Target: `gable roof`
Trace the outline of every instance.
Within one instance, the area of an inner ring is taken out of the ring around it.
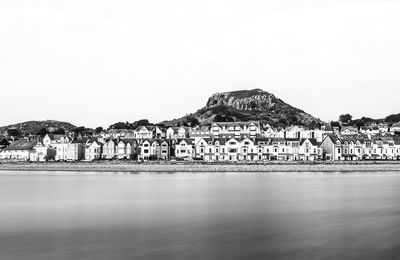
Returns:
[[[194,139],[189,138],[186,138],[182,139],[178,139],[178,142],[176,143],[180,144],[183,140],[184,141],[189,145],[195,144],[194,143]]]
[[[35,141],[28,141],[24,139],[16,141],[15,142],[11,144],[6,148],[3,150],[31,150],[36,145],[38,141],[34,140]]]
[[[47,134],[47,136],[51,139],[49,140],[55,141],[59,141],[62,137],[66,137],[65,135],[57,134]]]
[[[312,145],[315,146],[319,146],[320,143],[314,138],[304,138],[306,139],[301,139],[300,145],[303,145],[305,141],[306,142],[308,139]]]

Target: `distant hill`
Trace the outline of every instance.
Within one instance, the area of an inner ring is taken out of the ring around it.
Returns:
[[[52,120],[47,120],[43,121],[29,121],[21,123],[5,126],[0,127],[0,135],[4,135],[7,131],[9,129],[17,129],[22,135],[31,134],[35,134],[40,130],[44,128],[45,128],[50,132],[61,128],[68,131],[73,129],[77,127],[76,126],[72,124],[67,122],[63,122]]]
[[[324,122],[301,110],[286,103],[271,93],[258,89],[252,90],[245,90],[229,92],[217,93],[211,96],[208,100],[205,106],[194,113],[181,118],[162,122],[164,124],[168,126],[174,126],[188,124],[193,121],[202,124],[208,124],[212,122],[247,121],[251,121],[255,120],[274,125],[286,126],[296,124],[309,126]]]

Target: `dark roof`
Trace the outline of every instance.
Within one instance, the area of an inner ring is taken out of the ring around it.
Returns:
[[[0,137],[0,145],[8,145],[11,143],[6,139],[8,138],[2,137]]]
[[[65,135],[55,134],[47,134],[50,138],[52,140],[59,140]]]
[[[19,140],[13,143],[3,150],[31,150],[37,143],[37,141],[36,140],[32,141],[28,141],[23,139],[24,140]]]
[[[137,143],[136,139],[120,139],[126,143],[130,143],[131,145],[136,144],[137,144]]]
[[[184,141],[188,144],[190,144],[190,145],[194,143],[194,139],[186,138],[182,139],[178,139],[178,142],[176,143],[181,143],[179,142]]]
[[[304,139],[301,139],[300,145],[301,145],[307,140],[309,140],[313,146],[318,146],[321,144],[314,138],[308,138]]]
[[[86,142],[90,144],[91,143],[96,142],[100,143],[99,142],[97,137],[92,137]]]
[[[84,144],[90,139],[88,138],[80,138],[82,139],[77,139],[79,140],[74,141],[74,143],[79,143]]]

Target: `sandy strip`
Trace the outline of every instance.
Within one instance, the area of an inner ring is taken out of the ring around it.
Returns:
[[[120,162],[78,162],[72,163],[4,163],[0,164],[0,171],[75,171],[98,172],[359,172],[400,171],[400,162],[363,162],[341,163],[312,163],[308,164],[302,163],[280,163],[258,164],[241,164],[237,163],[227,164],[205,163],[194,163],[186,162],[172,163],[174,162],[152,163]]]

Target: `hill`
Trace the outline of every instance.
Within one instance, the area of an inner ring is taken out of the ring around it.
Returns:
[[[60,129],[68,130],[69,131],[75,128],[76,128],[76,126],[72,124],[67,122],[63,122],[52,120],[47,120],[43,121],[29,121],[21,123],[5,126],[0,127],[0,135],[2,135],[6,134],[7,130],[10,129],[16,129],[23,135],[35,134],[42,129],[45,128],[50,132]]]
[[[271,93],[258,89],[246,90],[218,93],[211,96],[208,100],[205,107],[201,108],[196,112],[185,116],[181,118],[162,122],[164,124],[168,126],[189,125],[193,122],[204,124],[208,124],[212,122],[247,121],[251,121],[255,120],[272,125],[286,126],[295,124],[299,125],[312,126],[323,122],[300,109],[294,107],[286,103]]]

